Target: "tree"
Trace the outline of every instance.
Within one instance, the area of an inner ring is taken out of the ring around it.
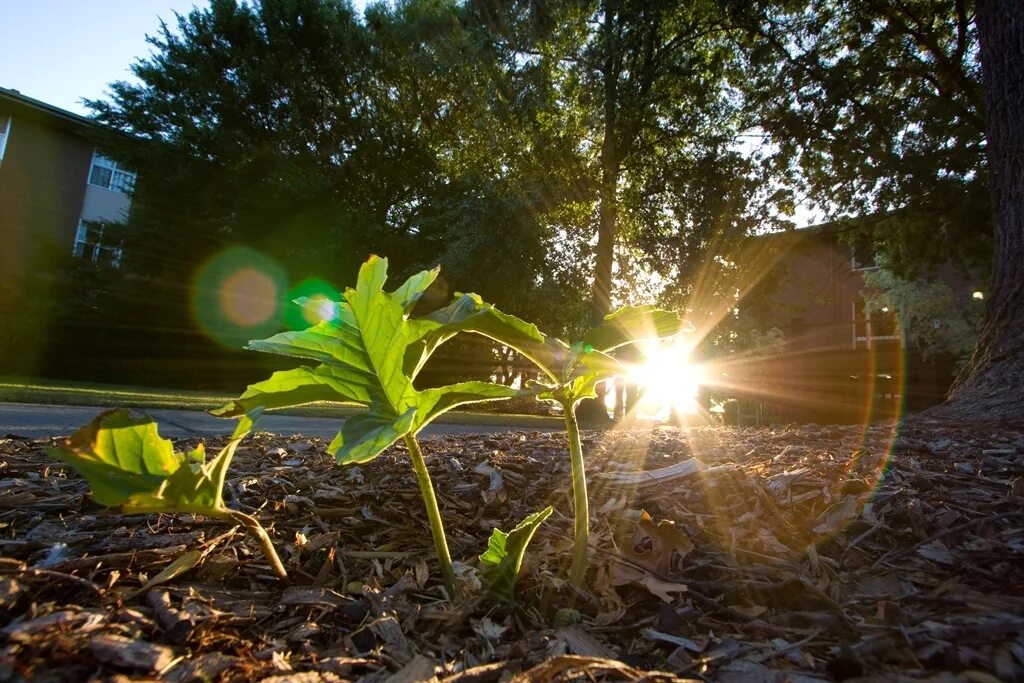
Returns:
[[[906,279],[896,276],[885,264],[883,259],[878,270],[863,272],[866,287],[863,293],[867,311],[871,314],[892,312],[902,329],[903,336],[914,341],[915,346],[921,350],[923,361],[942,355],[953,359],[961,366],[968,361],[976,344],[983,303],[971,297],[971,292],[957,294],[944,280]]]
[[[857,218],[847,233],[851,241],[870,244],[886,257],[897,275],[910,278],[927,269],[951,262],[974,273],[987,271],[992,245],[986,182],[984,121],[977,32],[968,0],[851,0],[768,0],[767,2],[731,2],[731,21],[737,36],[745,35],[744,51],[749,75],[745,95],[752,122],[766,137],[767,161],[777,184],[794,188],[799,196],[824,211],[831,219]]]
[[[344,281],[367,252],[387,253],[401,275],[442,263],[447,292],[474,289],[508,311],[541,322],[550,333],[563,334],[576,320],[583,286],[575,242],[567,234],[588,191],[579,181],[575,130],[554,124],[557,104],[547,83],[533,69],[503,69],[498,54],[458,3],[418,0],[370,5],[361,19],[344,0],[214,0],[207,8],[194,10],[150,40],[155,53],[132,67],[139,83],[113,83],[110,101],[90,102],[99,120],[132,137],[107,139],[112,154],[140,173],[129,226],[125,231],[125,268],[143,276],[149,286],[138,292],[167,333],[158,338],[171,352],[192,346],[204,357],[209,349],[196,341],[186,286],[202,262],[235,243],[270,254],[292,283],[313,276],[332,282]]]
[[[787,0],[783,2],[732,3],[731,21],[747,35],[754,90],[747,92],[751,111],[761,111],[760,125],[774,147],[769,161],[780,181],[806,185],[808,195],[837,217],[861,216],[848,232],[853,241],[866,240],[888,259],[896,275],[906,278],[947,261],[978,273],[992,268],[979,339],[971,360],[958,377],[946,403],[929,414],[970,420],[1023,418],[1024,345],[1018,331],[1024,327],[1024,277],[1019,266],[1024,260],[1024,178],[1020,161],[1024,144],[1024,24],[1024,5],[1014,0],[979,0],[975,17],[967,0],[859,0],[845,4],[826,0]]]
[[[674,167],[694,168],[698,159],[712,165],[728,158],[737,127],[735,102],[727,86],[736,59],[721,27],[721,14],[714,2],[682,3],[658,0],[634,3],[606,0],[588,2],[500,3],[483,0],[473,4],[482,22],[490,28],[498,49],[507,53],[506,65],[532,64],[547,77],[564,110],[563,119],[580,127],[583,135],[576,153],[587,160],[586,183],[597,190],[588,228],[597,234],[593,250],[591,297],[593,323],[607,314],[616,295],[616,248],[627,243],[652,215],[664,229],[659,206],[676,199],[676,210],[685,204],[672,194],[680,189]]]
[[[1014,0],[978,0],[977,24],[981,50],[985,106],[985,125],[994,235],[994,251],[992,277],[977,345],[970,363],[956,380],[946,403],[930,413],[935,417],[982,420],[1024,419],[1024,312],[1024,4]]]

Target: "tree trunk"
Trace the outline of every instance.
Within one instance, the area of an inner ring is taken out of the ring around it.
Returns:
[[[978,0],[977,21],[985,96],[985,128],[995,235],[992,278],[979,337],[971,362],[954,383],[946,403],[925,413],[927,417],[961,420],[1024,420],[1024,3],[1020,0]]]
[[[615,243],[617,234],[618,199],[617,192],[621,165],[617,123],[618,105],[619,56],[616,41],[616,13],[615,0],[606,0],[603,4],[603,17],[602,28],[605,52],[602,67],[604,106],[604,131],[600,153],[601,177],[599,192],[599,212],[598,239],[595,252],[595,267],[591,298],[591,325],[599,325],[611,309],[611,298]],[[596,386],[597,398],[582,401],[577,408],[577,415],[583,423],[602,423],[608,421],[606,402],[607,383],[601,383]]]
[[[603,20],[602,27],[605,54],[602,66],[604,110],[604,131],[600,153],[601,177],[599,192],[599,214],[598,241],[596,246],[594,279],[592,287],[592,325],[598,325],[610,311],[614,249],[617,232],[618,199],[617,191],[621,166],[617,127],[619,62],[618,49],[616,42],[616,10],[614,0],[606,0],[603,4]]]

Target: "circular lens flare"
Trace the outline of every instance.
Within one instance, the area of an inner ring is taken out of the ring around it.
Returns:
[[[249,340],[267,337],[279,329],[286,279],[284,271],[272,260],[260,253],[246,247],[232,247],[213,257],[197,271],[191,291],[191,304],[194,319],[204,334],[227,348],[240,349]]]
[[[217,295],[220,311],[228,320],[237,325],[247,327],[259,325],[272,318],[276,310],[277,288],[275,283],[268,275],[253,268],[243,268],[227,276],[217,291]]]

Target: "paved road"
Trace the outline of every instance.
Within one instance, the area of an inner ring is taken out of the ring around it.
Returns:
[[[0,437],[8,435],[29,438],[37,438],[69,435],[108,408],[97,407],[11,403],[0,403]],[[146,409],[147,413],[157,420],[161,436],[167,437],[229,435],[234,426],[234,420],[219,419],[200,411],[161,409]],[[269,414],[263,416],[258,423],[258,429],[281,435],[299,434],[331,438],[337,433],[343,420],[334,418],[299,417]],[[482,425],[435,424],[427,426],[421,433],[426,436],[465,433],[494,433],[519,429],[536,430],[536,427],[517,427]]]

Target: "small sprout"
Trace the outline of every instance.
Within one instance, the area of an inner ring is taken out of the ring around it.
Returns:
[[[570,580],[574,586],[582,586],[588,563],[589,512],[584,461],[575,408],[582,399],[597,397],[597,384],[626,372],[623,366],[608,353],[624,345],[651,339],[665,339],[676,335],[685,329],[685,323],[674,313],[649,306],[626,306],[606,316],[603,322],[586,333],[582,339],[571,346],[560,340],[546,337],[541,344],[530,341],[522,344],[518,339],[496,335],[476,329],[468,330],[489,336],[518,351],[535,363],[547,378],[533,384],[537,399],[559,403],[563,409],[572,467],[574,510],[574,554],[570,571]]]
[[[488,549],[479,557],[481,564],[481,575],[491,595],[501,602],[514,603],[514,587],[528,545],[537,529],[553,513],[553,507],[549,507],[528,516],[510,532],[506,533],[494,528],[488,542]]]

